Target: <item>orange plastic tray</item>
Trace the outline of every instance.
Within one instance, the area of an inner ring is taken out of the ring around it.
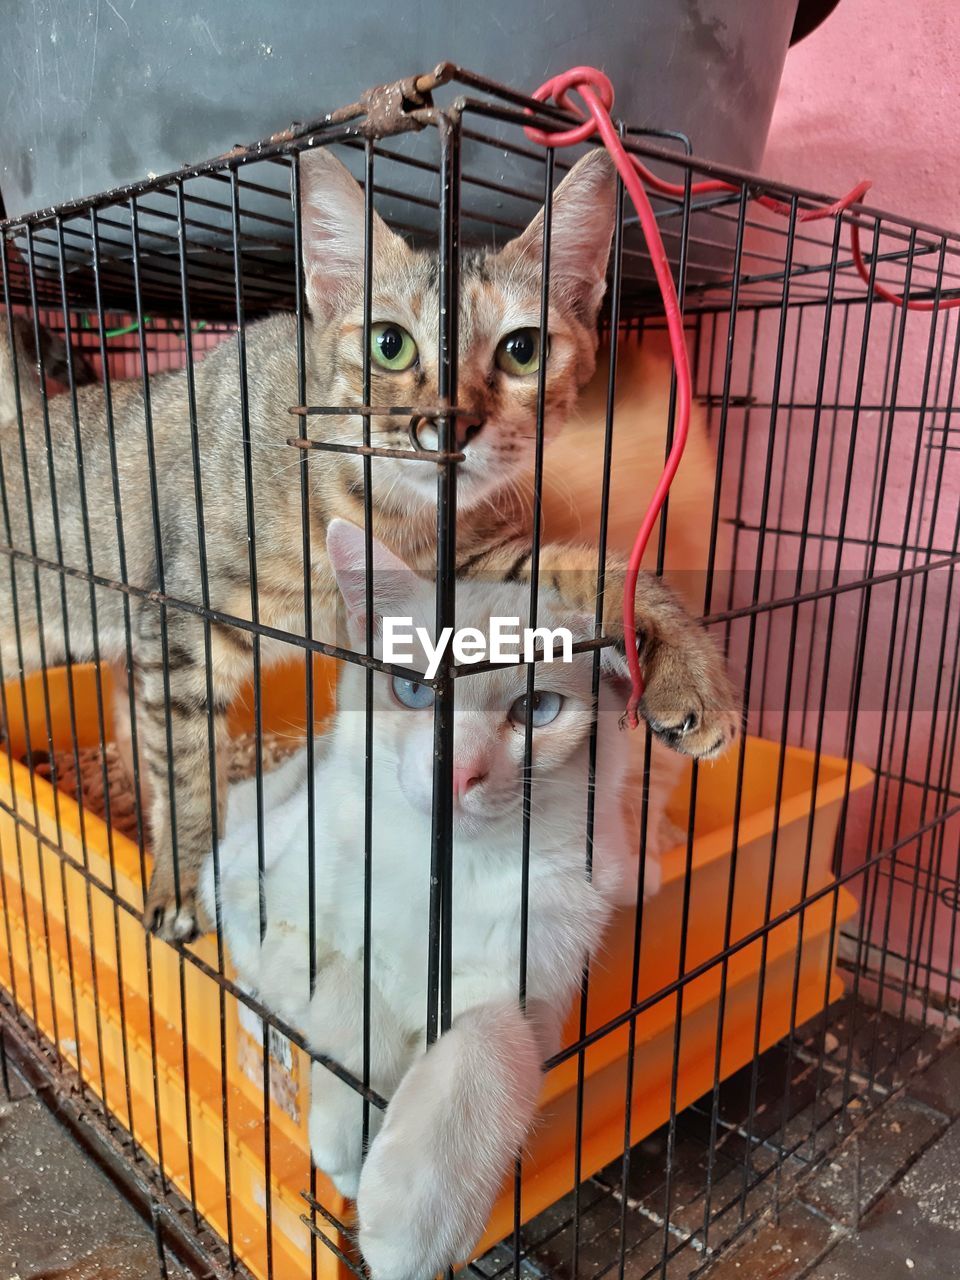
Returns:
[[[266,1204],[271,1206],[273,1266],[292,1278],[310,1274],[310,1244],[301,1192],[309,1187],[309,1064],[305,1055],[276,1033],[271,1036],[269,1127],[264,1124],[262,1029],[257,1019],[210,975],[144,934],[136,915],[115,904],[114,897],[139,909],[142,897],[140,856],[134,844],[105,825],[14,760],[12,774],[0,764],[0,866],[13,954],[0,953],[0,980],[85,1078],[117,1118],[177,1185],[257,1276],[267,1275]],[[773,864],[772,920],[799,902],[807,835],[812,835],[808,892],[830,886],[833,846],[848,766],[843,760],[821,757],[815,790],[812,752],[787,748],[774,856],[773,833],[779,745],[751,738],[746,743],[731,934],[733,944],[763,927],[766,888]],[[840,887],[804,911],[790,915],[761,939],[739,947],[729,958],[720,1062],[725,1077],[754,1058],[761,960],[766,962],[759,1050],[789,1034],[796,971],[796,1024],[813,1016],[841,993],[830,929],[836,892],[838,924],[855,913],[855,899]],[[680,1013],[676,1103],[682,1108],[713,1086],[722,968],[716,963],[636,1016],[630,1138],[636,1142],[669,1118],[676,1020]],[[722,950],[729,888],[737,754],[699,771],[684,974],[699,968]],[[547,1074],[539,1122],[524,1161],[522,1212],[526,1221],[571,1190],[574,1180],[578,1063],[575,1056]],[[579,1173],[587,1177],[623,1152],[629,1024],[626,1020],[583,1053],[583,1139]],[[644,909],[637,1002],[674,983],[678,975],[687,848],[666,855],[662,890]],[[622,912],[592,969],[587,1010],[588,1031],[606,1024],[629,1010],[635,926],[633,910]],[[265,728],[303,727],[303,664],[269,672],[262,695]],[[15,756],[25,752],[27,724],[34,749],[48,747],[42,687],[36,676],[28,681],[25,709],[16,684],[7,685],[10,740]],[[81,746],[98,742],[95,669],[84,665],[73,670],[74,703]],[[54,670],[48,680],[54,749],[71,745],[66,673]],[[482,1249],[506,1236],[513,1228],[512,1186],[495,1208]],[[332,707],[333,666],[317,660],[315,719],[320,724]],[[339,1219],[349,1221],[351,1210],[321,1176],[317,1195]],[[347,1270],[322,1244],[317,1251],[319,1273],[332,1278]],[[688,782],[674,796],[669,812],[681,829],[687,826]],[[216,941],[207,937],[193,949],[210,970],[217,971]],[[854,763],[849,777],[852,791],[870,782],[870,771]],[[249,696],[234,712],[236,728],[249,721]],[[568,1024],[568,1041],[578,1039],[579,1009]]]

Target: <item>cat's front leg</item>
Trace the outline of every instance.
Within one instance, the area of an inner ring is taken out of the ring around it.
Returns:
[[[384,1125],[371,1148],[361,1176],[358,1199],[359,1243],[373,1280],[427,1280],[446,1268],[468,1259],[480,1239],[496,1197],[532,1124],[538,1099],[546,1036],[533,1009],[526,1016],[514,1002],[497,1002],[474,1007],[456,1018],[453,1025],[408,1071],[388,1107]]]
[[[144,908],[144,926],[165,940],[191,941],[212,925],[198,905],[196,894],[199,876],[212,843],[210,724],[213,728],[218,830],[223,833],[227,790],[224,749],[227,738],[227,710],[239,679],[228,662],[214,662],[213,703],[208,703],[203,630],[198,620],[172,613],[168,615],[165,644],[161,635],[158,611],[149,609],[139,619],[136,665],[139,752],[149,780],[151,845],[154,855],[154,866]]]
[[[636,588],[636,616],[640,662],[646,686],[640,709],[655,735],[668,746],[684,755],[708,759],[719,755],[737,736],[740,720],[739,705],[721,657],[711,638],[658,576],[641,571]],[[597,594],[596,549],[585,545],[549,543],[540,548],[540,580],[554,590],[568,607],[591,618],[595,612]],[[622,609],[627,561],[610,553],[607,558],[604,586],[604,632],[617,643],[617,651],[604,650],[604,663],[621,676],[627,676]],[[482,556],[475,554],[461,565],[461,573],[499,575],[513,581],[530,577],[531,553],[527,538],[517,538],[496,546]]]
[[[311,1049],[338,1064],[358,1080],[363,1076],[363,963],[335,953],[321,958],[309,1007],[299,1016],[288,1008],[287,1013],[294,1025],[301,1026]],[[356,1199],[363,1160],[363,1097],[350,1082],[344,1080],[323,1062],[314,1062],[311,1073],[310,1146],[314,1161],[346,1198]],[[389,1099],[413,1057],[412,1044],[374,984],[370,991],[370,1088]],[[368,1141],[378,1132],[383,1114],[380,1107],[370,1104]],[[264,954],[265,998],[269,1003],[269,958]]]

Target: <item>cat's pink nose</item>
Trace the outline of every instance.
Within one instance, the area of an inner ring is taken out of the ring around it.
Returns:
[[[487,776],[478,764],[474,763],[463,766],[455,766],[453,773],[453,790],[455,799],[459,802],[476,786],[483,782]]]

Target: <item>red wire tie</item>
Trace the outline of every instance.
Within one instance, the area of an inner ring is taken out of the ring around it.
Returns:
[[[542,103],[552,98],[556,106],[582,119],[582,123],[566,130],[551,132],[525,125],[526,136],[546,148],[572,147],[598,135],[612,159],[636,210],[661,296],[676,377],[676,409],[673,441],[661,476],[639,528],[629,560],[623,598],[623,627],[632,688],[624,717],[631,728],[637,728],[644,684],[636,643],[636,587],[642,558],[683,454],[688,434],[692,400],[692,386],[681,310],[671,270],[647,190],[675,197],[696,196],[714,192],[738,192],[740,187],[721,180],[709,180],[687,186],[664,181],[626,151],[611,117],[615,91],[608,77],[595,67],[577,66],[544,82],[531,96]],[[800,209],[795,216],[798,223],[838,217],[861,200],[872,183],[863,180],[846,195],[827,207]],[[925,311],[960,306],[960,297],[943,302],[905,299],[874,281],[872,290],[883,300],[912,310]],[[854,264],[864,282],[870,285],[870,275],[860,249],[859,226],[851,222],[851,247]],[[757,203],[782,217],[792,216],[792,206],[769,195],[754,196]],[[570,99],[570,93],[578,94],[586,110]]]

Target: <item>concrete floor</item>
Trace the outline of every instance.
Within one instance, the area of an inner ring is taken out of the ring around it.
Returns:
[[[804,1183],[780,1216],[701,1275],[713,1280],[957,1280],[960,1269],[960,1045],[943,1053],[900,1095],[885,1103],[858,1135]],[[9,1101],[0,1092],[0,1280],[159,1280],[160,1269],[152,1230],[41,1102],[14,1076]],[[186,1280],[186,1275],[168,1254],[167,1265],[170,1280]],[[550,1265],[536,1274],[565,1274]]]
[[[160,1268],[153,1231],[41,1101],[31,1095],[22,1080],[11,1072],[11,1099],[0,1092],[0,1280],[39,1280],[54,1274],[61,1280],[159,1280]],[[186,1275],[167,1254],[169,1280],[182,1280]]]

